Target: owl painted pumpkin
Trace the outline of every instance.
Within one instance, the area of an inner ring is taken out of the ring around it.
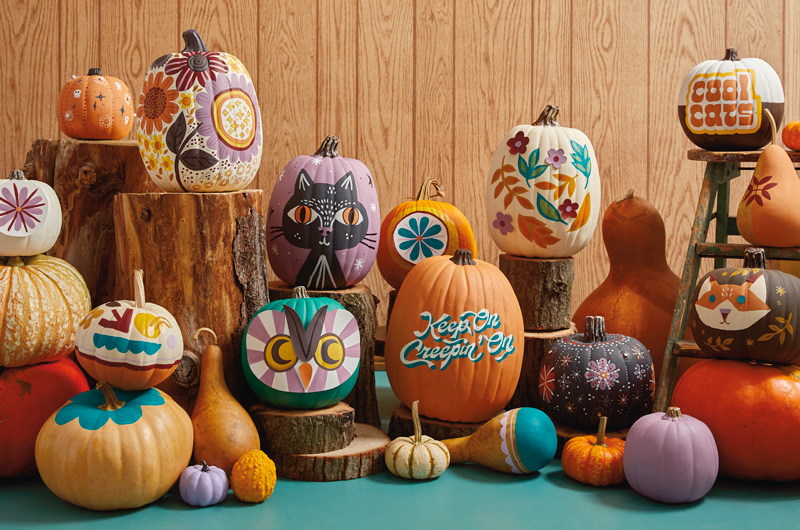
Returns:
[[[43,182],[26,180],[22,171],[14,169],[6,180],[0,180],[0,256],[32,256],[45,253],[51,249],[59,237],[62,225],[62,212],[59,200],[53,188]]]
[[[267,304],[252,318],[247,327],[242,347],[242,359],[245,379],[258,397],[271,405],[284,408],[313,409],[327,407],[339,402],[351,392],[357,379],[361,353],[358,323],[353,315],[335,300],[325,297],[309,298],[303,286],[292,290],[292,298],[279,300]]]
[[[77,358],[82,367],[95,379],[108,382],[115,387],[126,390],[141,390],[155,386],[171,375],[178,365],[183,354],[183,338],[175,318],[164,308],[156,304],[145,302],[142,270],[135,270],[135,301],[126,300],[109,302],[94,309],[86,315],[79,325],[75,338]]]
[[[499,145],[490,166],[486,191],[486,203],[490,234],[499,248],[508,254],[538,258],[560,258],[572,256],[583,248],[592,237],[599,217],[600,185],[597,162],[591,142],[580,130],[560,127],[556,119],[559,107],[547,106],[533,125],[518,125],[509,132]]]
[[[555,342],[543,359],[539,376],[539,391],[542,402],[542,410],[556,422],[568,427],[591,432],[597,430],[602,416],[608,417],[607,429],[613,431],[629,427],[640,417],[650,411],[655,387],[654,369],[649,352],[640,342],[633,338],[616,334],[605,335],[604,317],[586,317],[585,334],[577,334]]]
[[[785,99],[780,79],[774,69],[765,61],[755,58],[740,59],[735,49],[727,49],[723,60],[707,60],[694,67],[683,80],[678,97],[678,117],[684,132],[693,143],[702,149],[722,151],[739,151],[759,149],[768,143],[771,136],[770,125],[763,111],[769,108],[778,126],[782,120]]]
[[[134,115],[132,99],[129,88],[119,79],[101,75],[100,68],[91,68],[86,76],[73,76],[61,89],[57,103],[57,119],[62,132],[71,138],[93,140],[118,140],[124,138],[130,131],[134,122]]]
[[[341,289],[354,285],[366,276],[375,259],[381,218],[378,199],[372,175],[367,167],[360,161],[339,156],[337,149],[340,140],[334,136],[328,136],[314,156],[299,156],[290,161],[281,173],[272,193],[267,220],[269,256],[270,265],[279,278],[290,285],[316,290]]]
[[[150,176],[164,191],[223,192],[243,189],[253,180],[259,167],[262,153],[262,127],[259,107],[253,83],[247,70],[238,59],[227,53],[209,52],[198,33],[191,29],[182,33],[186,44],[182,52],[163,55],[148,68],[137,106],[139,151]]]
[[[413,266],[428,257],[442,255],[453,255],[458,248],[469,249],[475,257],[477,253],[475,239],[472,229],[463,213],[454,206],[446,202],[431,200],[437,196],[444,197],[444,192],[436,179],[429,178],[424,181],[415,200],[405,202],[397,206],[388,213],[381,224],[380,241],[377,254],[377,264],[384,279],[395,289],[399,289],[406,276]],[[432,185],[436,191],[436,195],[431,196],[429,189]]]

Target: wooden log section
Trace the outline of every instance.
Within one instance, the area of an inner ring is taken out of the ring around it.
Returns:
[[[577,332],[576,327],[572,323],[570,328],[553,332],[525,332],[525,338],[523,362],[520,378],[515,393],[506,408],[530,407],[541,408],[541,399],[539,393],[539,374],[542,360],[554,342]]]
[[[227,385],[235,398],[246,407],[257,401],[244,378],[241,361],[241,343],[245,328],[252,316],[268,302],[265,224],[262,214],[262,193],[259,189],[227,193],[171,193],[119,194],[114,198],[117,256],[116,299],[131,299],[134,269],[143,269],[147,301],[163,306],[175,317],[183,333],[184,347],[200,355],[206,344],[194,343],[191,338],[199,327],[209,327],[215,331],[224,354],[223,366]],[[190,413],[193,407],[198,387],[180,385],[176,375],[157,386],[170,395]],[[192,372],[188,367],[182,367],[178,374]]]
[[[328,297],[342,304],[348,311],[354,315],[358,323],[360,338],[361,352],[359,372],[355,386],[352,392],[343,400],[354,408],[356,412],[356,421],[379,427],[381,425],[377,402],[374,371],[374,353],[377,324],[376,315],[377,299],[364,284],[358,284],[350,288],[339,290],[308,290],[308,297]],[[269,296],[272,301],[290,298],[292,287],[282,281],[270,281],[269,286]]]
[[[355,433],[355,410],[345,403],[340,402],[330,407],[311,410],[292,410],[272,408],[262,404],[257,404],[250,407],[249,412],[259,432],[262,450],[272,456],[277,453],[290,454],[314,454],[330,452],[346,448],[353,440]]]
[[[565,444],[571,439],[576,437],[583,436],[592,435],[596,436],[597,432],[586,432],[577,430],[554,422],[557,436],[557,448],[556,457],[560,458]],[[627,436],[629,429],[622,429],[622,430],[611,432],[606,432],[606,438],[618,438],[625,440]]]
[[[44,181],[54,188],[62,208],[63,225],[59,238],[48,254],[66,260],[80,272],[88,286],[93,307],[112,300],[115,296],[116,268],[113,198],[118,193],[156,192],[160,190],[149,177],[143,164],[135,141],[92,141],[39,139],[34,142],[27,156],[25,167],[26,178]]]
[[[477,431],[484,423],[460,423],[448,422],[432,418],[420,416],[420,422],[423,434],[438,440],[468,436]],[[392,412],[388,430],[388,436],[392,439],[402,436],[414,436],[414,429],[411,411],[408,407],[402,405]]]
[[[524,325],[526,331],[552,331],[568,328],[570,324],[572,289],[575,271],[574,258],[554,259],[537,259],[501,254],[499,258],[499,267],[511,284],[520,304]]]
[[[376,427],[369,425],[358,423],[355,426],[355,438],[349,446],[341,450],[318,454],[291,454],[277,453],[270,455],[276,465],[278,476],[295,480],[310,481],[335,481],[355,479],[376,474],[385,470],[385,451],[390,441],[389,437]]]

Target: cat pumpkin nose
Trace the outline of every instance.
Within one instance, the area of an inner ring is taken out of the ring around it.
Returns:
[[[321,226],[318,229],[323,237],[327,237],[331,232],[333,228]]]

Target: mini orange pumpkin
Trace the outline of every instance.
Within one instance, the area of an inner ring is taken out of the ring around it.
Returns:
[[[61,132],[72,138],[94,140],[118,140],[125,137],[131,130],[134,120],[132,101],[129,89],[120,79],[101,75],[100,68],[91,68],[86,76],[79,77],[74,76],[62,88],[57,101],[57,118]]]
[[[606,427],[608,418],[604,415],[600,420],[597,436],[590,435],[572,438],[564,446],[561,459],[565,473],[572,478],[580,482],[596,486],[604,486],[620,484],[624,481],[623,457],[624,453],[625,441],[617,438],[605,438]]]
[[[800,121],[794,121],[789,123],[783,128],[782,137],[783,142],[786,147],[795,151],[800,151]]]
[[[265,500],[272,495],[276,484],[276,466],[266,453],[258,449],[253,449],[241,456],[234,465],[230,481],[232,490],[238,499],[244,502],[259,503]]]

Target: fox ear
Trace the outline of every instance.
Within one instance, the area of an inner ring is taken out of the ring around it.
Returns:
[[[767,292],[766,280],[763,273],[759,273],[748,278],[744,285],[749,285],[748,292],[754,294],[759,299],[766,302]]]
[[[712,289],[713,285],[718,283],[713,275],[709,275],[707,279],[701,284],[700,289],[697,296],[698,300],[704,296],[708,292]]]

